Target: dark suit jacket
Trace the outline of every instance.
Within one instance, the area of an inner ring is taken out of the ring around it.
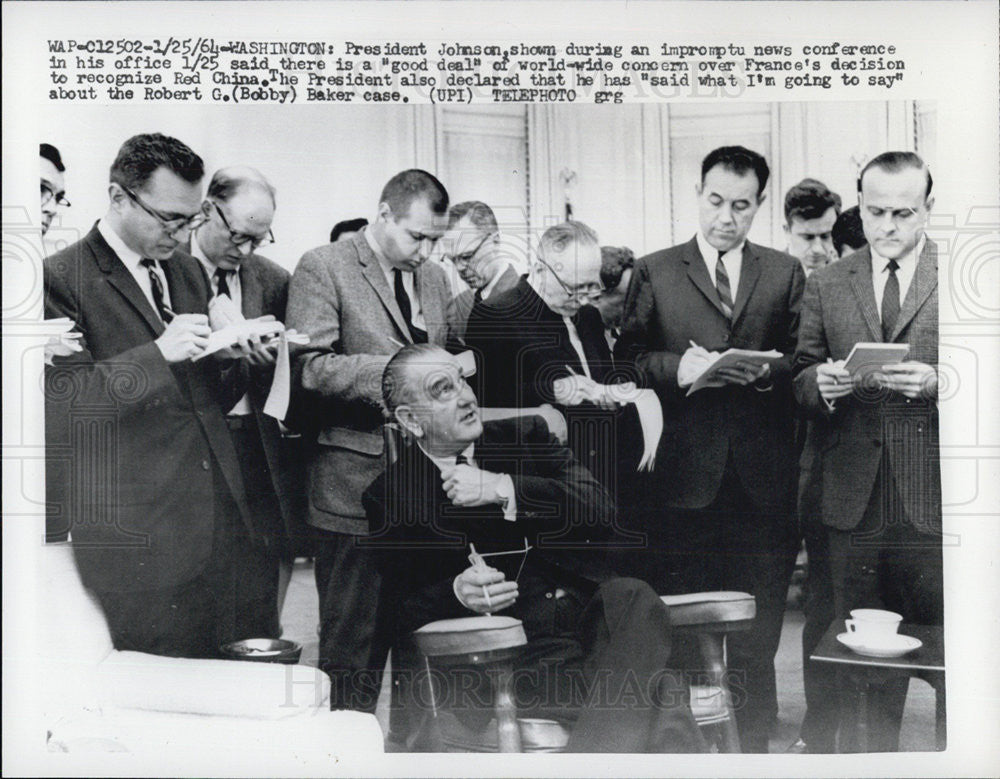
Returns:
[[[255,517],[257,533],[270,541],[302,535],[305,508],[303,492],[305,485],[304,475],[296,471],[304,466],[297,461],[299,453],[283,439],[277,420],[263,413],[274,375],[273,366],[254,366],[243,364],[243,376],[252,411],[260,434],[260,441],[270,476],[268,490],[273,496],[279,514],[264,516],[259,514]],[[251,254],[240,262],[241,310],[247,320],[270,314],[283,323],[286,315],[290,273],[269,259],[258,254]],[[252,485],[256,492],[263,491],[263,485]]]
[[[718,492],[727,463],[730,459],[744,488],[762,510],[787,512],[794,509],[796,462],[794,439],[795,416],[791,388],[791,360],[795,348],[804,275],[799,262],[788,255],[747,242],[744,247],[739,285],[735,295],[732,323],[724,316],[718,295],[698,248],[696,239],[642,258],[636,264],[625,303],[622,332],[615,349],[616,356],[633,360],[660,397],[664,408],[664,430],[657,461],[658,484],[668,505],[692,510],[711,504]],[[677,366],[692,341],[710,351],[728,349],[777,350],[785,356],[771,364],[773,384],[771,391],[735,386],[704,389],[687,398],[677,383]]]
[[[802,461],[820,481],[823,523],[844,530],[856,527],[864,514],[883,456],[887,456],[898,492],[909,519],[921,530],[940,531],[941,503],[937,399],[911,400],[888,390],[862,389],[836,401],[833,413],[821,399],[816,384],[816,364],[846,358],[856,342],[881,341],[881,325],[872,282],[870,249],[866,248],[812,274],[806,284],[798,346],[795,356],[795,399],[811,420]],[[910,344],[908,359],[936,366],[938,361],[937,246],[927,240],[899,314],[892,341]]]
[[[130,591],[172,587],[195,578],[203,569],[212,551],[214,500],[212,459],[216,460],[245,522],[250,523],[240,469],[220,404],[233,400],[229,382],[215,359],[169,365],[153,342],[165,329],[138,284],[95,227],[85,238],[44,261],[46,318],[70,317],[82,334],[83,351],[57,360],[46,372],[47,470],[56,504],[51,508],[63,516],[69,528],[84,584],[97,590]],[[203,271],[193,258],[178,257],[162,263],[173,309],[178,313],[205,313],[208,292]]]
[[[453,342],[464,343],[465,335],[469,317],[475,302],[475,291],[471,289],[466,289],[454,297],[449,303],[447,313],[447,318],[449,330],[449,339]],[[516,286],[520,278],[513,266],[509,265],[497,281],[491,293],[490,298],[499,295]]]
[[[309,420],[318,446],[310,467],[309,523],[325,530],[362,535],[368,530],[360,495],[384,467],[382,429],[381,376],[390,356],[398,350],[398,343],[413,342],[394,295],[363,232],[348,241],[325,245],[304,254],[291,279],[286,325],[310,336],[310,343],[296,351],[293,377],[299,391],[299,415]],[[444,272],[432,263],[425,263],[415,271],[416,286],[427,327],[429,343],[444,346],[448,337],[445,311],[451,294]]]
[[[396,605],[396,625],[403,635],[432,620],[470,615],[451,590],[454,578],[469,566],[469,542],[474,543],[479,553],[523,548],[525,536],[533,547],[528,553],[523,574],[537,574],[573,587],[590,588],[612,576],[600,544],[609,527],[614,508],[607,493],[564,447],[558,445],[539,416],[486,423],[474,455],[480,469],[511,475],[515,486],[518,514],[516,522],[505,521],[500,507],[456,508],[443,492],[440,470],[414,445],[402,446],[399,458],[365,491],[364,498],[371,534],[362,542],[371,545],[383,575],[382,584],[388,603]],[[531,607],[531,603],[519,603],[509,615],[523,618],[518,609]]]
[[[562,317],[551,310],[528,283],[526,278],[521,278],[515,287],[474,306],[470,314],[465,338],[467,346],[476,353],[478,370],[474,382],[481,405],[489,407],[529,407],[553,402],[552,385],[554,380],[571,375],[570,368],[580,374],[584,373],[578,354],[571,344],[568,331]],[[599,311],[592,306],[583,306],[573,318],[594,380],[604,383],[613,366]]]

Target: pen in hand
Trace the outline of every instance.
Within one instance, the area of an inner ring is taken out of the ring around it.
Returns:
[[[488,568],[483,557],[476,550],[474,544],[470,542],[470,553],[468,558],[474,569],[478,571],[483,571]],[[486,585],[482,585],[483,594],[488,610],[492,608],[491,599]],[[485,616],[492,616],[491,611],[487,611]]]

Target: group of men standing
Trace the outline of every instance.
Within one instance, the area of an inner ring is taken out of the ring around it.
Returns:
[[[922,233],[932,203],[930,174],[916,154],[891,152],[872,159],[859,175],[859,213],[870,247],[820,270],[841,204],[808,180],[785,203],[790,255],[746,241],[770,175],[764,157],[742,147],[721,147],[705,157],[698,186],[699,226],[693,239],[607,273],[594,230],[572,220],[546,230],[524,277],[505,256],[493,210],[479,201],[450,205],[445,186],[425,170],[403,170],[384,185],[375,219],[352,237],[306,252],[291,276],[255,251],[272,239],[275,189],[253,168],[216,171],[202,197],[202,159],[177,139],[145,134],[126,141],[111,169],[108,212],[83,240],[45,260],[46,317],[69,317],[82,335],[80,352],[56,358],[47,375],[47,434],[52,537],[71,536],[84,583],[98,594],[118,648],[209,658],[229,639],[279,635],[278,574],[306,520],[320,603],[320,664],[331,677],[331,706],[374,711],[387,655],[419,620],[511,609],[527,626],[531,663],[639,675],[654,688],[664,667],[694,662],[669,635],[669,615],[657,595],[716,589],[747,590],[758,602],[753,626],[730,640],[728,663],[746,699],[736,712],[744,751],[764,751],[777,708],[774,664],[788,583],[803,529],[816,557],[817,631],[859,606],[885,606],[914,622],[942,622],[936,399],[937,322],[935,249]],[[205,357],[212,300],[226,294],[248,320],[271,316],[309,338],[292,355],[293,402],[287,419],[309,451],[306,496],[302,496],[286,428],[262,411],[277,357],[275,344],[251,337]],[[688,707],[648,703],[623,718],[581,703],[570,747],[583,751],[701,749]],[[613,385],[652,387],[662,405],[664,427],[652,475],[639,476],[635,410],[616,401]],[[908,360],[881,373],[878,397],[858,393],[842,362],[857,341],[907,342]],[[722,371],[718,386],[687,392],[716,354],[731,348],[780,352],[777,358]],[[525,549],[517,571],[467,563],[470,539],[485,554],[513,552]],[[886,693],[883,749],[894,749],[904,688]],[[430,257],[441,238],[444,251],[470,289],[453,297],[447,275]],[[834,715],[805,740],[813,750],[833,747]],[[387,418],[406,442],[399,454],[387,453]],[[612,299],[623,301],[619,321],[593,306]],[[468,348],[476,360],[475,378],[453,355]]]

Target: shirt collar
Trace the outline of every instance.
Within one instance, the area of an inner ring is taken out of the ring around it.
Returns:
[[[191,246],[191,253],[201,264],[207,272],[210,278],[214,275],[218,266],[214,265],[207,257],[201,248],[196,235],[192,237]]]
[[[699,250],[705,262],[713,267],[717,261],[720,251],[711,246],[700,230],[696,234],[696,238]],[[745,239],[736,246],[725,252],[724,257],[732,255],[734,252],[741,256],[746,241]]]
[[[444,457],[435,456],[426,451],[418,439],[417,444],[421,450],[435,465],[438,469],[443,471],[446,468],[452,468],[456,466],[456,456]],[[471,464],[474,454],[474,441],[465,449],[460,454],[464,456]]]
[[[895,260],[901,268],[905,266],[910,267],[912,261],[912,267],[915,267],[916,260],[922,254],[926,241],[926,234],[922,234],[916,246],[910,252]],[[889,260],[878,254],[874,247],[870,247],[873,276],[876,276],[886,270]]]
[[[395,269],[394,267],[385,256],[374,235],[372,225],[370,224],[364,229],[364,236],[369,246],[376,257],[383,272],[387,279],[391,278]],[[403,269],[399,269],[404,272],[411,272]]]
[[[127,246],[125,243],[104,218],[98,221],[97,228],[100,233],[109,246],[126,266],[131,269],[135,269],[139,268],[142,256]]]

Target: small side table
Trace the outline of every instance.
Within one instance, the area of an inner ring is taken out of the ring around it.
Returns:
[[[856,741],[862,751],[868,751],[869,724],[868,697],[870,687],[881,685],[892,678],[914,677],[923,679],[935,689],[936,707],[935,733],[937,750],[946,749],[946,699],[943,630],[941,626],[900,625],[898,633],[920,639],[923,646],[898,658],[877,658],[861,655],[842,645],[836,636],[844,631],[843,620],[835,620],[810,657],[812,661],[836,664],[852,684],[848,693],[855,695],[851,705],[856,705],[858,726]]]

